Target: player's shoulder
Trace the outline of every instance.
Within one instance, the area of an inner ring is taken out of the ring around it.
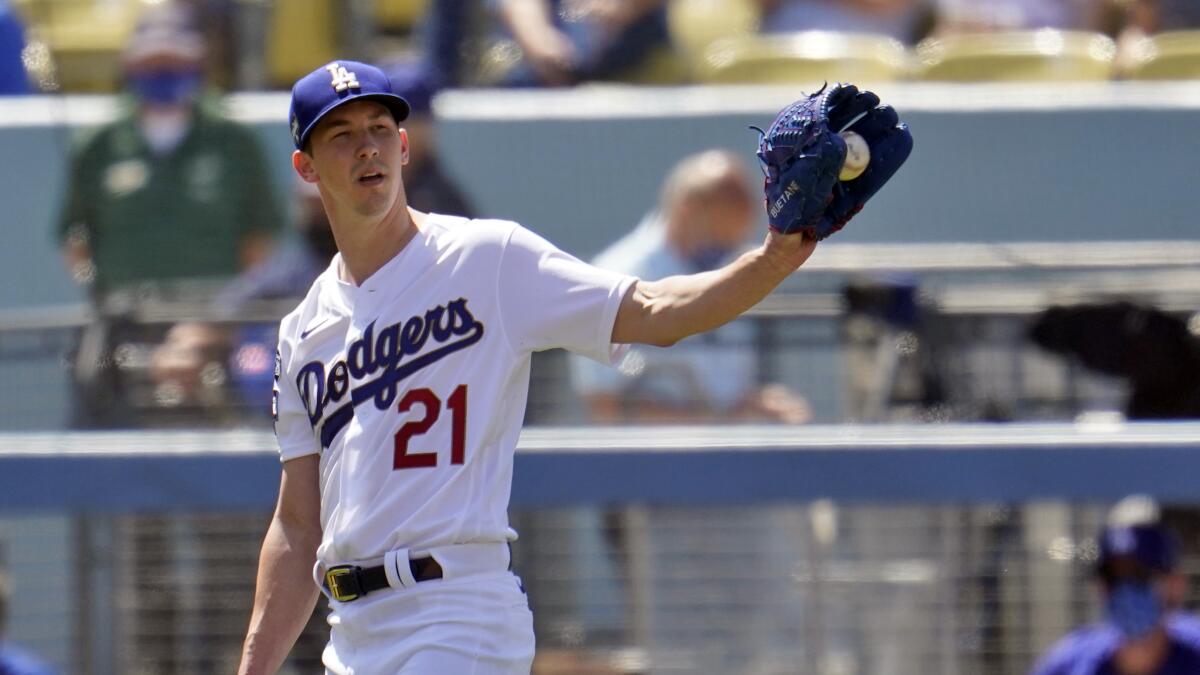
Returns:
[[[1116,649],[1120,642],[1119,632],[1111,625],[1103,624],[1094,624],[1077,629],[1066,635],[1053,645],[1033,669],[1030,675],[1081,675],[1093,673]]]
[[[322,301],[322,296],[330,291],[329,284],[336,284],[335,262],[334,262],[314,280],[304,297],[292,310],[281,319],[280,324],[279,336],[281,351],[293,352],[299,343],[307,326],[329,311],[326,303]]]
[[[435,213],[426,214],[424,225],[424,234],[433,245],[439,248],[448,248],[453,247],[473,251],[482,251],[490,249],[498,252],[508,244],[514,232],[523,229],[520,225],[512,221],[497,219],[474,219]]]

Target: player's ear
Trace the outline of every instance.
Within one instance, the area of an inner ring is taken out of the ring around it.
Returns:
[[[407,165],[409,162],[410,152],[409,141],[407,131],[405,128],[401,127],[399,130],[401,145],[402,165]]]
[[[306,153],[300,150],[293,151],[292,160],[294,169],[303,181],[310,183],[314,183],[318,182],[318,177],[315,168],[312,163],[312,158]]]

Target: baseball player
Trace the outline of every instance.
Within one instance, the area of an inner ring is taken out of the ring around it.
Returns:
[[[409,110],[379,68],[342,60],[316,69],[293,86],[290,117],[295,171],[320,191],[339,251],[299,306],[281,322],[273,406],[283,469],[277,507],[262,547],[255,600],[239,672],[245,675],[276,672],[310,615],[320,591],[330,597],[330,638],[322,658],[328,673],[361,675],[406,673],[491,675],[529,672],[535,651],[532,617],[519,579],[510,571],[510,544],[517,536],[506,522],[513,458],[526,403],[532,351],[559,347],[609,362],[629,343],[667,344],[726,323],[762,299],[811,255],[828,222],[841,226],[834,189],[821,178],[846,156],[823,130],[818,155],[797,144],[794,163],[769,158],[768,198],[784,201],[762,246],[717,271],[650,282],[588,266],[515,223],[422,213],[408,207],[402,177],[410,142],[401,125]],[[842,110],[824,98],[810,105],[811,116],[824,131],[826,108]],[[790,124],[775,124],[765,138],[787,145]],[[880,170],[879,185],[892,173]]]

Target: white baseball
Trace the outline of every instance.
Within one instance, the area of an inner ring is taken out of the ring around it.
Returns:
[[[840,134],[846,143],[847,149],[846,158],[839,174],[839,181],[848,181],[859,177],[866,169],[870,160],[869,146],[863,137],[854,131],[847,131]]]

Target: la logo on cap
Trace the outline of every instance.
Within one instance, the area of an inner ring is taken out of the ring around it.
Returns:
[[[333,62],[324,67],[331,73],[331,85],[335,91],[340,93],[350,88],[361,89],[355,73],[349,71],[337,62]]]

